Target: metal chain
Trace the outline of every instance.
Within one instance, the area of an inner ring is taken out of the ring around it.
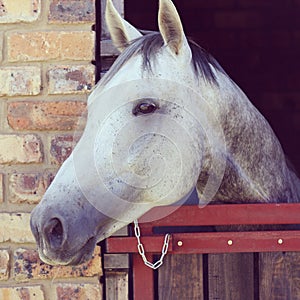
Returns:
[[[137,220],[134,220],[134,229],[135,235],[137,239],[138,245],[137,244],[138,251],[142,258],[145,265],[154,270],[159,268],[163,263],[164,256],[167,254],[169,243],[170,238],[170,234],[166,234],[164,239],[164,243],[162,249],[161,257],[160,258],[157,262],[153,263],[149,262],[146,257],[144,247],[140,240],[140,236],[141,236],[139,225]]]

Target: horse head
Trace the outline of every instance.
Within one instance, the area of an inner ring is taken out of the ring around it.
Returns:
[[[203,144],[213,123],[205,119],[210,107],[204,100],[202,107],[195,104],[201,97],[196,91],[196,73],[203,73],[204,85],[211,85],[215,78],[214,60],[199,48],[204,61],[203,66],[193,60],[193,52],[196,46],[189,43],[184,33],[178,13],[170,0],[161,0],[158,19],[159,33],[154,32],[144,35],[122,18],[109,0],[106,9],[106,21],[111,34],[112,40],[121,53],[119,57],[111,69],[95,88],[88,100],[88,117],[86,127],[82,136],[70,157],[64,162],[40,203],[32,212],[31,223],[32,231],[37,241],[40,257],[49,264],[77,264],[89,258],[96,244],[130,222],[139,217],[154,206],[171,204],[180,201],[185,201],[196,185],[205,152]],[[214,136],[211,141],[215,142],[218,136]],[[204,116],[199,124],[199,115]],[[210,93],[216,92],[212,87]]]
[[[31,226],[38,245],[40,257],[49,264],[79,264],[90,257],[96,244],[156,206],[184,203],[195,187],[202,205],[212,200],[227,202],[262,202],[300,200],[299,189],[292,186],[292,182],[299,187],[299,181],[288,169],[282,149],[272,130],[266,121],[214,59],[200,47],[186,38],[180,18],[171,0],[160,0],[158,18],[159,32],[141,32],[124,20],[118,13],[110,0],[106,4],[106,20],[112,40],[121,53],[117,60],[95,88],[89,97],[87,123],[82,136],[71,155],[62,165],[39,205],[32,211]]]

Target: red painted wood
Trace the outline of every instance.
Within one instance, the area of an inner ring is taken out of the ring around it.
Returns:
[[[292,251],[300,251],[300,232],[290,231],[264,231],[266,232],[259,231],[257,232],[242,232],[224,233],[216,232],[218,233],[179,234],[175,234],[173,238],[173,253],[181,254],[204,253],[222,253],[255,252],[269,252]],[[177,241],[182,241],[182,246],[178,246]]]
[[[195,206],[183,206],[179,208],[173,213],[168,215],[169,207],[160,207],[152,210],[139,220],[141,229],[142,239],[148,259],[151,261],[154,253],[161,253],[164,237],[153,235],[153,227],[170,226],[200,226],[223,225],[237,225],[242,224],[246,225],[265,224],[300,224],[300,204],[247,204],[243,205],[213,205],[202,208]],[[181,233],[172,234],[169,245],[168,253],[179,254],[222,253],[248,252],[300,251],[300,231],[263,231],[241,232]],[[108,253],[133,253],[133,287],[134,299],[139,299],[150,300],[154,299],[154,287],[153,272],[150,268],[146,267],[138,253],[137,246],[137,242],[135,237],[111,237],[106,240]],[[155,220],[154,222],[143,223],[146,219]],[[163,218],[159,218],[160,215],[167,216]]]
[[[286,251],[300,251],[300,231],[255,231],[251,232],[224,232],[202,233],[182,233],[172,234],[168,252],[170,254],[176,254],[225,253],[248,252],[263,252]],[[108,253],[137,253],[136,240],[134,237],[125,237],[115,238],[116,237],[107,239],[107,249]],[[143,242],[146,249],[146,253],[160,253],[162,246],[162,237],[153,236],[151,237],[144,237]],[[178,246],[178,241],[182,242],[183,246]],[[281,245],[278,242],[280,238],[283,242]],[[228,245],[228,241],[232,241],[232,245]]]
[[[166,215],[170,208],[168,207],[156,207],[151,210],[141,218],[139,220],[140,224],[147,220],[156,220],[151,223],[143,223],[147,226],[203,226],[217,225],[258,224],[295,224],[300,223],[300,203],[296,204],[237,204],[215,205],[209,205],[203,208],[199,208],[198,206],[181,206],[171,214],[163,218],[159,218],[160,215]]]
[[[139,254],[133,254],[132,257],[133,269],[132,267],[133,273],[133,291],[134,299],[153,300],[154,298],[154,285],[153,270],[145,266],[142,259]],[[153,255],[149,254],[151,255],[147,255],[147,259],[152,262],[153,256]]]
[[[106,240],[106,249],[107,253],[138,253],[137,245],[137,241],[135,237],[111,237]],[[140,240],[143,244],[145,249],[145,253],[160,253],[162,249],[164,238],[163,236],[145,236]],[[173,250],[172,249],[172,242],[170,238],[170,241],[168,249],[168,253]]]
[[[229,225],[246,224],[250,225],[261,224],[300,224],[300,204],[244,204],[242,205],[213,205],[202,208],[195,206],[183,206],[165,218],[157,220],[151,223],[140,223],[142,238],[146,253],[160,253],[163,243],[163,237],[151,234],[153,227],[168,226],[189,226],[222,225]],[[267,232],[261,231],[255,232],[226,232],[204,233],[180,234],[172,234],[172,238],[169,246],[169,253],[215,253],[238,252],[290,251],[300,251],[300,231],[271,231]],[[107,239],[107,250],[111,253],[137,253],[137,243],[134,237],[126,237],[114,238],[116,237]],[[160,211],[168,209],[167,207],[161,207],[153,209],[148,215],[156,214]],[[177,247],[177,241],[184,239],[184,247]],[[284,241],[282,245],[277,244],[278,239],[283,239]],[[227,245],[228,240],[234,240],[232,246]]]

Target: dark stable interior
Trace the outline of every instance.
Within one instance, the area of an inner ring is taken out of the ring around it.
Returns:
[[[214,0],[210,1],[204,0],[191,0],[187,1],[173,0],[176,6],[183,22],[185,33],[214,56],[229,75],[243,90],[252,102],[268,120],[280,141],[289,160],[299,175],[300,171],[300,41],[300,0]],[[149,1],[125,0],[125,18],[139,29],[157,30],[157,23],[158,1]]]

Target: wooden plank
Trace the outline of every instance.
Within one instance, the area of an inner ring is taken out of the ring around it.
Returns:
[[[259,282],[260,284],[259,289],[260,295],[260,299],[277,300],[285,300],[289,299],[294,300],[300,299],[300,252],[287,252],[285,253],[279,252],[277,253],[259,253],[259,271],[260,277]]]
[[[253,262],[253,254],[249,253],[241,253],[237,254],[210,254],[208,257],[208,272],[209,300],[254,300],[254,282],[253,269],[254,271]],[[268,297],[260,299],[269,299]]]
[[[136,238],[134,237],[111,237],[107,239],[106,240],[106,249],[107,253],[138,253],[137,242]],[[141,239],[142,243],[144,244],[146,253],[159,253],[161,252],[164,241],[164,236],[152,236],[148,237],[144,235]],[[170,241],[168,250],[171,251],[172,249],[172,245]]]
[[[133,255],[132,256],[132,260],[133,268],[132,266],[133,280],[133,290],[134,300],[140,300],[138,299],[149,300],[153,300],[154,298],[154,277],[153,270],[146,266],[145,265],[142,259],[139,254],[135,254]],[[147,259],[151,262],[153,262],[153,255],[152,255],[147,254]]]
[[[300,203],[295,204],[242,204],[210,205],[200,209],[198,206],[183,206],[174,211],[175,207],[155,207],[138,220],[144,226],[160,227],[163,226],[206,226],[229,225],[237,225],[246,224],[250,225],[263,224],[300,224]],[[155,220],[155,222],[143,224],[142,223],[148,220]],[[172,214],[167,214],[170,210],[173,210]],[[167,216],[164,218],[158,218],[161,216]]]
[[[168,254],[165,258],[165,265],[166,271],[159,270],[159,294],[161,299],[167,299],[169,294],[173,300],[179,292],[181,299],[189,299],[186,295],[186,288],[182,289],[184,296],[180,291],[174,294],[168,285],[175,289],[182,283],[184,277],[189,277],[194,268],[192,264],[184,260],[184,253],[209,253],[277,251],[281,253],[265,253],[257,254],[260,258],[259,270],[260,276],[256,283],[260,281],[259,290],[254,285],[254,265],[252,253],[226,254],[217,254],[209,255],[209,261],[208,284],[204,285],[210,289],[207,294],[211,300],[226,299],[257,299],[259,293],[261,299],[281,300],[286,299],[300,299],[299,286],[300,267],[299,254],[288,254],[282,254],[283,251],[291,251],[300,250],[300,231],[252,231],[250,232],[228,232],[176,233],[171,236]],[[169,226],[175,225],[179,226],[245,224],[299,224],[300,214],[300,204],[252,204],[250,205],[225,205],[211,206],[204,209],[200,209],[193,207],[182,207],[173,214],[152,224],[141,224],[141,230],[143,234],[143,240],[148,258],[150,253],[160,253],[164,236],[147,236],[152,234],[152,225]],[[140,257],[134,254],[134,290],[137,294],[136,299],[154,299],[153,271],[145,267]],[[136,238],[124,238],[111,238],[107,240],[107,252],[124,253],[137,253]],[[171,266],[179,270],[185,268],[179,275],[174,277],[170,270]],[[172,259],[171,253],[182,254]],[[198,291],[198,286],[190,289]],[[201,281],[207,283],[207,278]]]
[[[111,40],[102,40],[101,43],[101,56],[104,57],[114,56],[118,56],[120,53],[113,45]]]
[[[181,254],[221,253],[257,252],[292,251],[300,251],[300,231],[254,231],[250,232],[221,232],[199,233],[181,233],[171,234],[168,253]],[[137,243],[135,237],[121,237],[117,238],[113,237],[106,240],[107,253],[137,253]],[[142,239],[147,253],[160,253],[163,243],[164,236],[144,236]]]
[[[113,271],[115,272],[105,272],[106,288],[106,300],[124,300],[128,299],[128,272],[119,272]]]
[[[104,253],[103,265],[105,277],[105,290],[106,300],[125,300],[129,299],[129,270],[130,266],[129,263],[129,254],[110,254]],[[128,227],[126,226],[116,232],[113,236],[123,236],[123,237],[128,235]]]
[[[166,299],[178,300],[187,299],[192,299],[203,300],[203,264],[202,255],[192,254],[194,255],[170,255],[165,257],[164,264],[159,268],[158,281],[158,287],[159,299],[165,300]]]
[[[231,253],[248,252],[285,251],[291,251],[300,250],[300,231],[254,231],[252,232],[226,232],[204,233],[193,233],[173,234],[172,239],[173,243],[172,250],[175,253]],[[181,246],[178,245],[179,240]]]
[[[104,254],[104,265],[105,283],[106,291],[105,289],[106,296],[106,300],[123,300],[128,299],[128,283],[129,263],[128,254]]]
[[[128,254],[104,254],[104,270],[116,270],[129,269],[129,259]]]

